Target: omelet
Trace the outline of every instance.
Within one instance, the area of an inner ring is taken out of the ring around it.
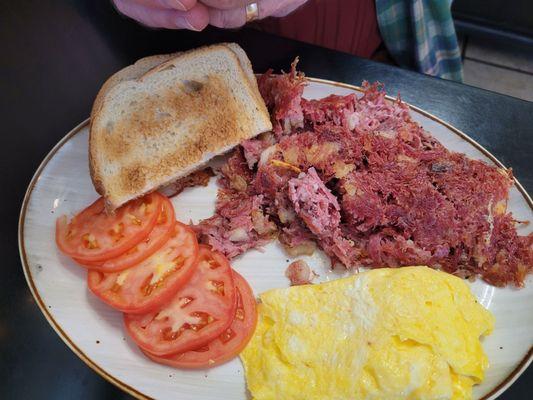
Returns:
[[[477,302],[466,283],[454,276],[425,267],[393,268],[376,269],[326,283],[270,290],[260,295],[259,320],[255,334],[241,355],[245,370],[247,385],[253,399],[299,399],[303,400],[320,399],[336,400],[347,399],[466,399],[472,398],[472,386],[482,381],[489,364],[479,339],[491,333],[494,323],[493,315]]]

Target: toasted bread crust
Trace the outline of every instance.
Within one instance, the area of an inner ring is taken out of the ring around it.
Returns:
[[[106,94],[107,94],[112,87],[126,80],[137,79],[139,78],[151,69],[164,62],[180,54],[177,51],[176,53],[156,55],[148,56],[140,59],[133,64],[125,67],[115,73],[106,80],[100,89],[94,101],[90,116],[92,117],[101,107]]]

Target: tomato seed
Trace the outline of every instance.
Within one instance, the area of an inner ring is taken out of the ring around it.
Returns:
[[[97,241],[94,235],[89,233],[87,233],[82,236],[82,240],[85,247],[85,248],[90,249],[95,249],[99,248],[98,242]]]
[[[220,265],[219,263],[212,259],[207,259],[209,260],[206,260],[209,265],[209,266],[211,269],[215,269],[219,267]]]
[[[224,296],[224,282],[218,281],[210,281],[213,287],[214,287],[214,291],[223,296]]]
[[[239,307],[236,311],[235,316],[236,319],[243,321],[245,316],[244,309],[240,308]]]
[[[229,328],[219,336],[219,338],[223,343],[227,343],[228,342],[236,336],[236,333],[230,328]]]
[[[184,308],[186,306],[191,302],[192,302],[193,298],[189,297],[181,297],[179,300],[179,304],[180,308]]]

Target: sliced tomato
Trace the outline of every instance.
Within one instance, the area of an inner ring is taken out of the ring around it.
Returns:
[[[236,288],[237,306],[234,319],[230,326],[220,335],[208,344],[197,349],[183,353],[170,356],[158,356],[145,352],[148,357],[159,363],[168,365],[176,368],[193,369],[202,369],[216,366],[226,362],[237,356],[246,346],[253,335],[257,322],[257,317],[256,302],[252,291],[245,279],[233,270],[233,276]]]
[[[146,238],[156,224],[160,209],[163,196],[157,193],[152,193],[140,199],[134,200],[121,207],[112,214],[106,213],[103,198],[98,199],[68,222],[66,216],[60,217],[56,223],[56,242],[61,251],[74,258],[86,262],[101,261],[116,257],[130,249]]]
[[[84,262],[83,260],[75,259],[81,266],[103,272],[114,272],[123,270],[131,267],[139,263],[147,258],[164,245],[171,236],[175,222],[175,217],[173,205],[168,198],[164,198],[162,202],[161,211],[157,219],[156,224],[148,236],[138,244],[124,253],[115,258],[98,262]]]
[[[156,355],[165,355],[184,352],[205,345],[225,331],[231,323],[235,312],[235,288],[231,268],[227,259],[220,253],[211,250],[206,246],[201,246],[199,254],[197,267],[189,282],[176,292],[173,298],[166,304],[154,311],[143,315],[136,315],[126,314],[124,318],[126,327],[133,340],[144,350]]]
[[[198,245],[195,235],[191,228],[176,221],[171,236],[163,246],[149,257],[138,264],[120,272],[108,273],[92,270],[88,274],[88,284],[91,291],[102,300],[114,308],[124,312],[133,313],[146,313],[170,300],[175,294],[177,289],[185,284],[191,277],[197,265]]]

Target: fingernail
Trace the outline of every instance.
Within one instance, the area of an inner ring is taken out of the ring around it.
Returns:
[[[184,11],[188,10],[186,8],[180,0],[166,0],[167,5],[172,8],[175,9]]]
[[[190,30],[195,31],[199,31],[202,30],[195,27],[191,24],[189,20],[183,17],[178,17],[176,23],[179,28],[189,29]]]

